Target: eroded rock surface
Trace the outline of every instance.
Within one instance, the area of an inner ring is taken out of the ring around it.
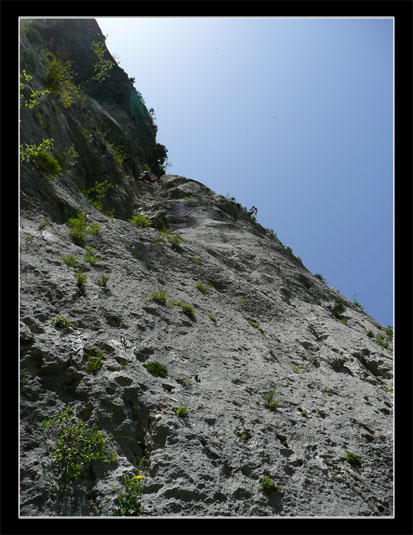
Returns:
[[[228,200],[194,179],[165,174],[151,184],[136,180],[146,161],[136,156],[120,165],[103,143],[88,144],[81,133],[88,118],[106,117],[110,128],[123,117],[124,132],[140,132],[136,146],[148,135],[122,104],[104,103],[97,88],[93,96],[84,95],[84,112],[75,104],[65,109],[49,95],[40,108],[52,119],[49,133],[36,126],[35,110],[23,110],[22,127],[31,144],[60,133],[62,146],[73,142],[80,157],[53,182],[27,162],[21,168],[20,339],[21,516],[65,516],[113,515],[124,470],[135,475],[142,456],[146,458],[142,503],[149,516],[384,516],[393,515],[392,344],[387,349],[376,342],[376,336],[385,332],[384,327],[316,277],[276,238]],[[61,492],[52,478],[54,441],[41,422],[63,411],[69,405],[75,417],[105,432],[117,461],[93,464]],[[80,189],[106,177],[114,187],[105,197],[103,211],[115,210],[112,218],[93,207]],[[69,235],[69,218],[85,212],[88,224],[99,224],[100,232],[86,235],[85,243],[77,246]],[[153,222],[170,222],[167,231],[134,225],[127,220],[140,213]],[[94,373],[86,371],[89,348],[102,352],[102,367]],[[87,277],[83,285],[77,284],[75,269],[61,259],[72,255]],[[266,475],[283,488],[276,492],[263,492],[259,478]],[[155,361],[167,368],[167,377],[152,376],[144,365]],[[41,52],[32,50],[37,73],[32,80],[41,87]],[[154,291],[167,293],[165,305],[150,299]],[[338,318],[332,313],[337,299],[344,303],[345,311]],[[352,465],[346,459],[346,450],[357,454],[362,464]],[[100,33],[94,24],[75,30],[85,39],[85,31]],[[71,323],[60,328],[52,323],[59,314]],[[87,247],[93,247],[96,264],[86,261]],[[178,416],[175,409],[181,405],[187,408],[186,418]],[[194,315],[185,314],[182,301],[193,307]],[[173,234],[184,239],[177,246],[169,241]],[[265,398],[273,391],[273,406],[267,408]]]

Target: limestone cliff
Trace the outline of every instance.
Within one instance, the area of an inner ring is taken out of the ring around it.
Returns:
[[[393,514],[393,388],[392,334],[357,306],[312,274],[273,234],[258,224],[245,209],[195,180],[163,173],[167,149],[156,142],[156,125],[128,76],[114,61],[94,20],[35,20],[23,28],[21,42],[21,130],[20,209],[20,512],[22,516],[340,516],[389,516]],[[138,180],[139,172],[150,168],[153,183]]]

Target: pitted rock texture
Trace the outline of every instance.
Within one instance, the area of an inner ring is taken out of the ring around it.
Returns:
[[[232,203],[195,180],[175,175],[163,175],[153,184],[137,181],[132,168],[118,168],[114,190],[105,197],[106,209],[116,208],[114,217],[106,216],[89,203],[78,187],[88,170],[88,150],[99,151],[76,139],[85,157],[52,183],[26,163],[21,170],[21,196],[20,297],[20,408],[21,516],[113,516],[124,470],[134,475],[143,456],[147,459],[141,501],[149,516],[388,516],[393,514],[393,371],[392,348],[378,345],[374,338],[385,328],[315,276],[273,236]],[[55,444],[41,424],[69,406],[76,417],[106,433],[117,460],[107,464],[94,463],[62,492],[50,480]],[[69,235],[68,218],[81,211],[101,227],[99,234],[88,234],[84,246],[76,245]],[[170,222],[169,233],[134,225],[127,220],[138,213],[152,219],[164,217]],[[83,291],[76,285],[75,271],[60,258],[74,255],[87,277]],[[102,351],[102,366],[95,374],[86,371],[88,347]],[[155,360],[167,368],[167,377],[152,376],[144,365]],[[278,492],[263,492],[259,480],[265,474],[282,487]],[[58,112],[70,116],[77,130],[82,130],[84,116],[70,108]],[[58,328],[51,322],[60,314],[71,322],[68,328]],[[346,449],[360,456],[361,465],[351,465],[346,459]],[[165,292],[169,300],[164,304],[150,299],[154,291]],[[346,305],[339,319],[332,314],[337,298]],[[93,247],[97,264],[86,262],[86,247]],[[175,233],[184,240],[175,248],[168,239]],[[266,407],[265,399],[272,390],[276,407]],[[193,306],[194,316],[184,314],[183,301]],[[178,417],[176,407],[187,406],[187,417]],[[96,283],[104,275],[108,277],[106,287]],[[94,97],[86,97],[86,107],[94,106]],[[60,199],[65,201],[63,212],[55,207]],[[144,163],[136,158],[133,164],[140,171]],[[30,133],[30,116],[24,128]],[[67,130],[67,141],[76,141]],[[40,131],[32,142],[40,142]]]

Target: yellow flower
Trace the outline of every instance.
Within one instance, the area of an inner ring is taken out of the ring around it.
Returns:
[[[138,479],[138,480],[144,477],[143,475],[137,475],[139,476],[134,476],[134,479]]]

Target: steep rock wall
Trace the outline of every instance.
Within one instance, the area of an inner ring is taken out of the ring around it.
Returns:
[[[29,161],[21,165],[20,328],[20,508],[21,516],[107,516],[128,514],[123,497],[135,489],[135,514],[162,516],[386,516],[393,514],[392,344],[379,345],[377,335],[386,336],[384,327],[312,274],[284,245],[233,203],[197,181],[176,175],[163,175],[153,184],[136,181],[136,173],[144,169],[143,152],[119,163],[114,156],[115,134],[124,135],[138,152],[146,140],[156,143],[153,123],[132,116],[127,97],[116,102],[106,81],[83,91],[82,100],[64,108],[57,94],[47,94],[33,110],[22,106],[22,143],[38,144],[46,137],[54,137],[56,150],[65,151],[73,143],[77,154],[53,180]],[[45,44],[53,46],[58,35],[66,54],[84,81],[90,79],[88,44],[100,34],[95,21],[70,21],[70,26],[36,21],[36,29],[22,38],[22,49],[31,53],[32,75],[29,92],[43,89]],[[107,462],[89,459],[75,475],[63,477],[69,452],[77,463],[87,448],[88,440],[76,451],[76,438],[63,435],[62,426],[78,430],[79,419],[103,433],[107,444]],[[98,210],[83,192],[105,177],[111,183]],[[81,243],[70,235],[70,220],[80,212],[86,215],[87,230]],[[70,407],[73,417],[60,427],[50,420]],[[153,376],[150,362],[158,362],[166,373]],[[129,84],[120,69],[115,77]],[[36,116],[40,109],[44,127]]]

